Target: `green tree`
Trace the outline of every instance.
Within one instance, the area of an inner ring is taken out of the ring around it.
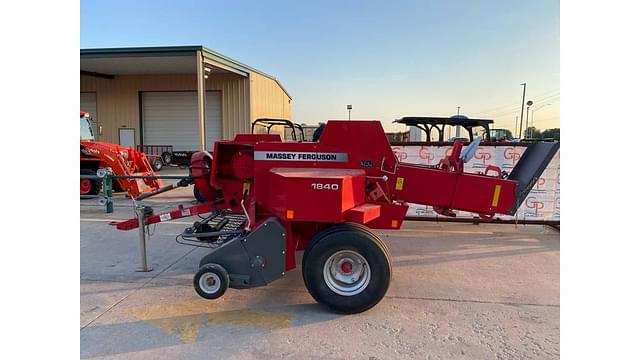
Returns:
[[[524,134],[524,138],[541,138],[541,134],[540,130],[539,130],[534,127],[528,127],[527,129],[526,127]]]
[[[558,128],[554,128],[550,129],[547,129],[542,132],[541,135],[544,138],[552,138],[559,141],[560,139],[560,129]]]

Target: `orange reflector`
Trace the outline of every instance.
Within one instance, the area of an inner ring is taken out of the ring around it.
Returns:
[[[286,218],[289,219],[293,219],[294,217],[294,211],[292,210],[287,210],[286,213]]]
[[[391,227],[393,228],[397,228],[398,226],[398,221],[396,220],[392,220],[391,223]]]
[[[496,207],[498,205],[501,189],[501,185],[496,185],[495,188],[493,196],[492,207]]]

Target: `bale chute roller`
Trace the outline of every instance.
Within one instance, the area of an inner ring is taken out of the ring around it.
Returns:
[[[442,215],[454,216],[453,210],[463,210],[491,217],[495,214],[513,214],[533,177],[539,176],[557,149],[557,145],[538,148],[518,177],[510,178],[498,167],[490,167],[482,174],[464,173],[464,160],[472,156],[473,148],[463,151],[463,143],[455,142],[451,154],[435,166],[408,164],[397,161],[379,121],[329,121],[317,142],[282,142],[277,135],[239,134],[234,140],[216,142],[213,154],[204,152],[193,154],[191,176],[198,191],[207,201],[202,204],[165,213],[148,215],[146,225],[204,213],[212,213],[178,236],[179,242],[213,249],[202,261],[193,283],[199,294],[207,298],[221,297],[227,287],[244,288],[266,285],[296,267],[295,252],[304,250],[302,271],[306,287],[317,301],[340,313],[355,313],[369,309],[382,299],[389,285],[392,271],[389,249],[370,229],[397,229],[401,227],[410,202],[431,206]],[[120,230],[137,228],[137,219],[132,219],[116,224]],[[226,217],[235,219],[219,226]],[[526,151],[521,161],[527,159]]]

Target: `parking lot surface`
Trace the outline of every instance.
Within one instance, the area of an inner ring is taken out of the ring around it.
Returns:
[[[81,357],[119,359],[263,359],[267,358],[312,359],[538,359],[559,358],[559,231],[542,226],[484,225],[419,222],[406,222],[400,231],[375,231],[389,246],[393,259],[393,281],[385,298],[373,309],[361,314],[344,316],[331,313],[316,303],[307,292],[298,268],[265,287],[245,290],[229,289],[221,300],[200,299],[192,287],[192,277],[207,250],[175,244],[175,236],[195,220],[190,218],[156,225],[147,246],[151,273],[135,272],[139,264],[137,231],[117,231],[108,221],[133,217],[132,202],[120,196],[115,202],[114,214],[108,214],[93,200],[81,201],[81,295]],[[191,187],[161,195],[148,201],[157,214],[178,204],[189,205]]]

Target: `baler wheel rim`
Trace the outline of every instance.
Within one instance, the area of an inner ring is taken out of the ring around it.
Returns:
[[[228,288],[230,281],[228,273],[220,264],[209,263],[200,267],[199,271],[194,276],[193,282],[196,292],[202,297],[206,299],[216,299],[222,296]]]
[[[371,272],[367,260],[358,252],[351,250],[340,250],[331,255],[325,262],[323,270],[324,281],[329,288],[336,293],[345,296],[353,296],[358,294],[365,290],[371,279]]]
[[[203,292],[209,294],[213,294],[220,290],[221,284],[221,279],[217,274],[213,273],[205,273],[200,277],[199,281],[199,285]]]

